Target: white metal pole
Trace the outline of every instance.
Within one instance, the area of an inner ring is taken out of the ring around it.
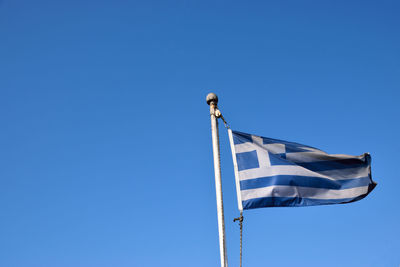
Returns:
[[[213,92],[207,95],[206,101],[208,105],[210,105],[211,124],[212,132],[213,153],[214,163],[215,180],[216,190],[217,210],[218,218],[219,242],[220,247],[220,251],[221,267],[226,267],[228,266],[226,249],[225,234],[224,215],[223,202],[222,187],[221,180],[220,157],[219,144],[218,123],[217,118],[220,117],[220,113],[217,108],[218,98]]]

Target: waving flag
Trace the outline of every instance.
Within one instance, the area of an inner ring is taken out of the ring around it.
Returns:
[[[376,185],[371,176],[371,159],[368,153],[358,156],[354,156],[338,154],[332,155],[315,148],[292,142],[274,139],[229,130],[229,134],[235,170],[239,210],[266,207],[303,206],[347,203],[359,200],[368,195]]]

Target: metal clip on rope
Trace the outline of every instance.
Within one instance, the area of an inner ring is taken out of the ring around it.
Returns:
[[[217,118],[221,118],[224,124],[225,128],[229,129],[230,128],[227,122],[223,116],[219,109],[215,109],[215,113],[214,114]]]

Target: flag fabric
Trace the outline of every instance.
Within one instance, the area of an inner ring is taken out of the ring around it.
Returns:
[[[318,149],[300,144],[281,140],[263,137],[235,131],[229,130],[229,134],[235,171],[239,210],[267,207],[291,207],[348,203],[362,199],[372,191],[376,185],[371,176],[371,158],[368,153],[358,156],[354,156],[339,154],[328,154]]]

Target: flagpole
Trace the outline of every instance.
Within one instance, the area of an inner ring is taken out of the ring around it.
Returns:
[[[224,213],[223,204],[222,187],[221,180],[220,157],[219,142],[218,123],[217,119],[221,116],[221,114],[217,107],[218,99],[217,94],[211,93],[207,95],[206,101],[209,106],[210,104],[210,109],[211,123],[212,133],[213,153],[214,163],[215,181],[216,191],[217,209],[218,221],[219,241],[220,251],[221,267],[227,267],[228,265],[227,261],[226,248],[225,236]]]

